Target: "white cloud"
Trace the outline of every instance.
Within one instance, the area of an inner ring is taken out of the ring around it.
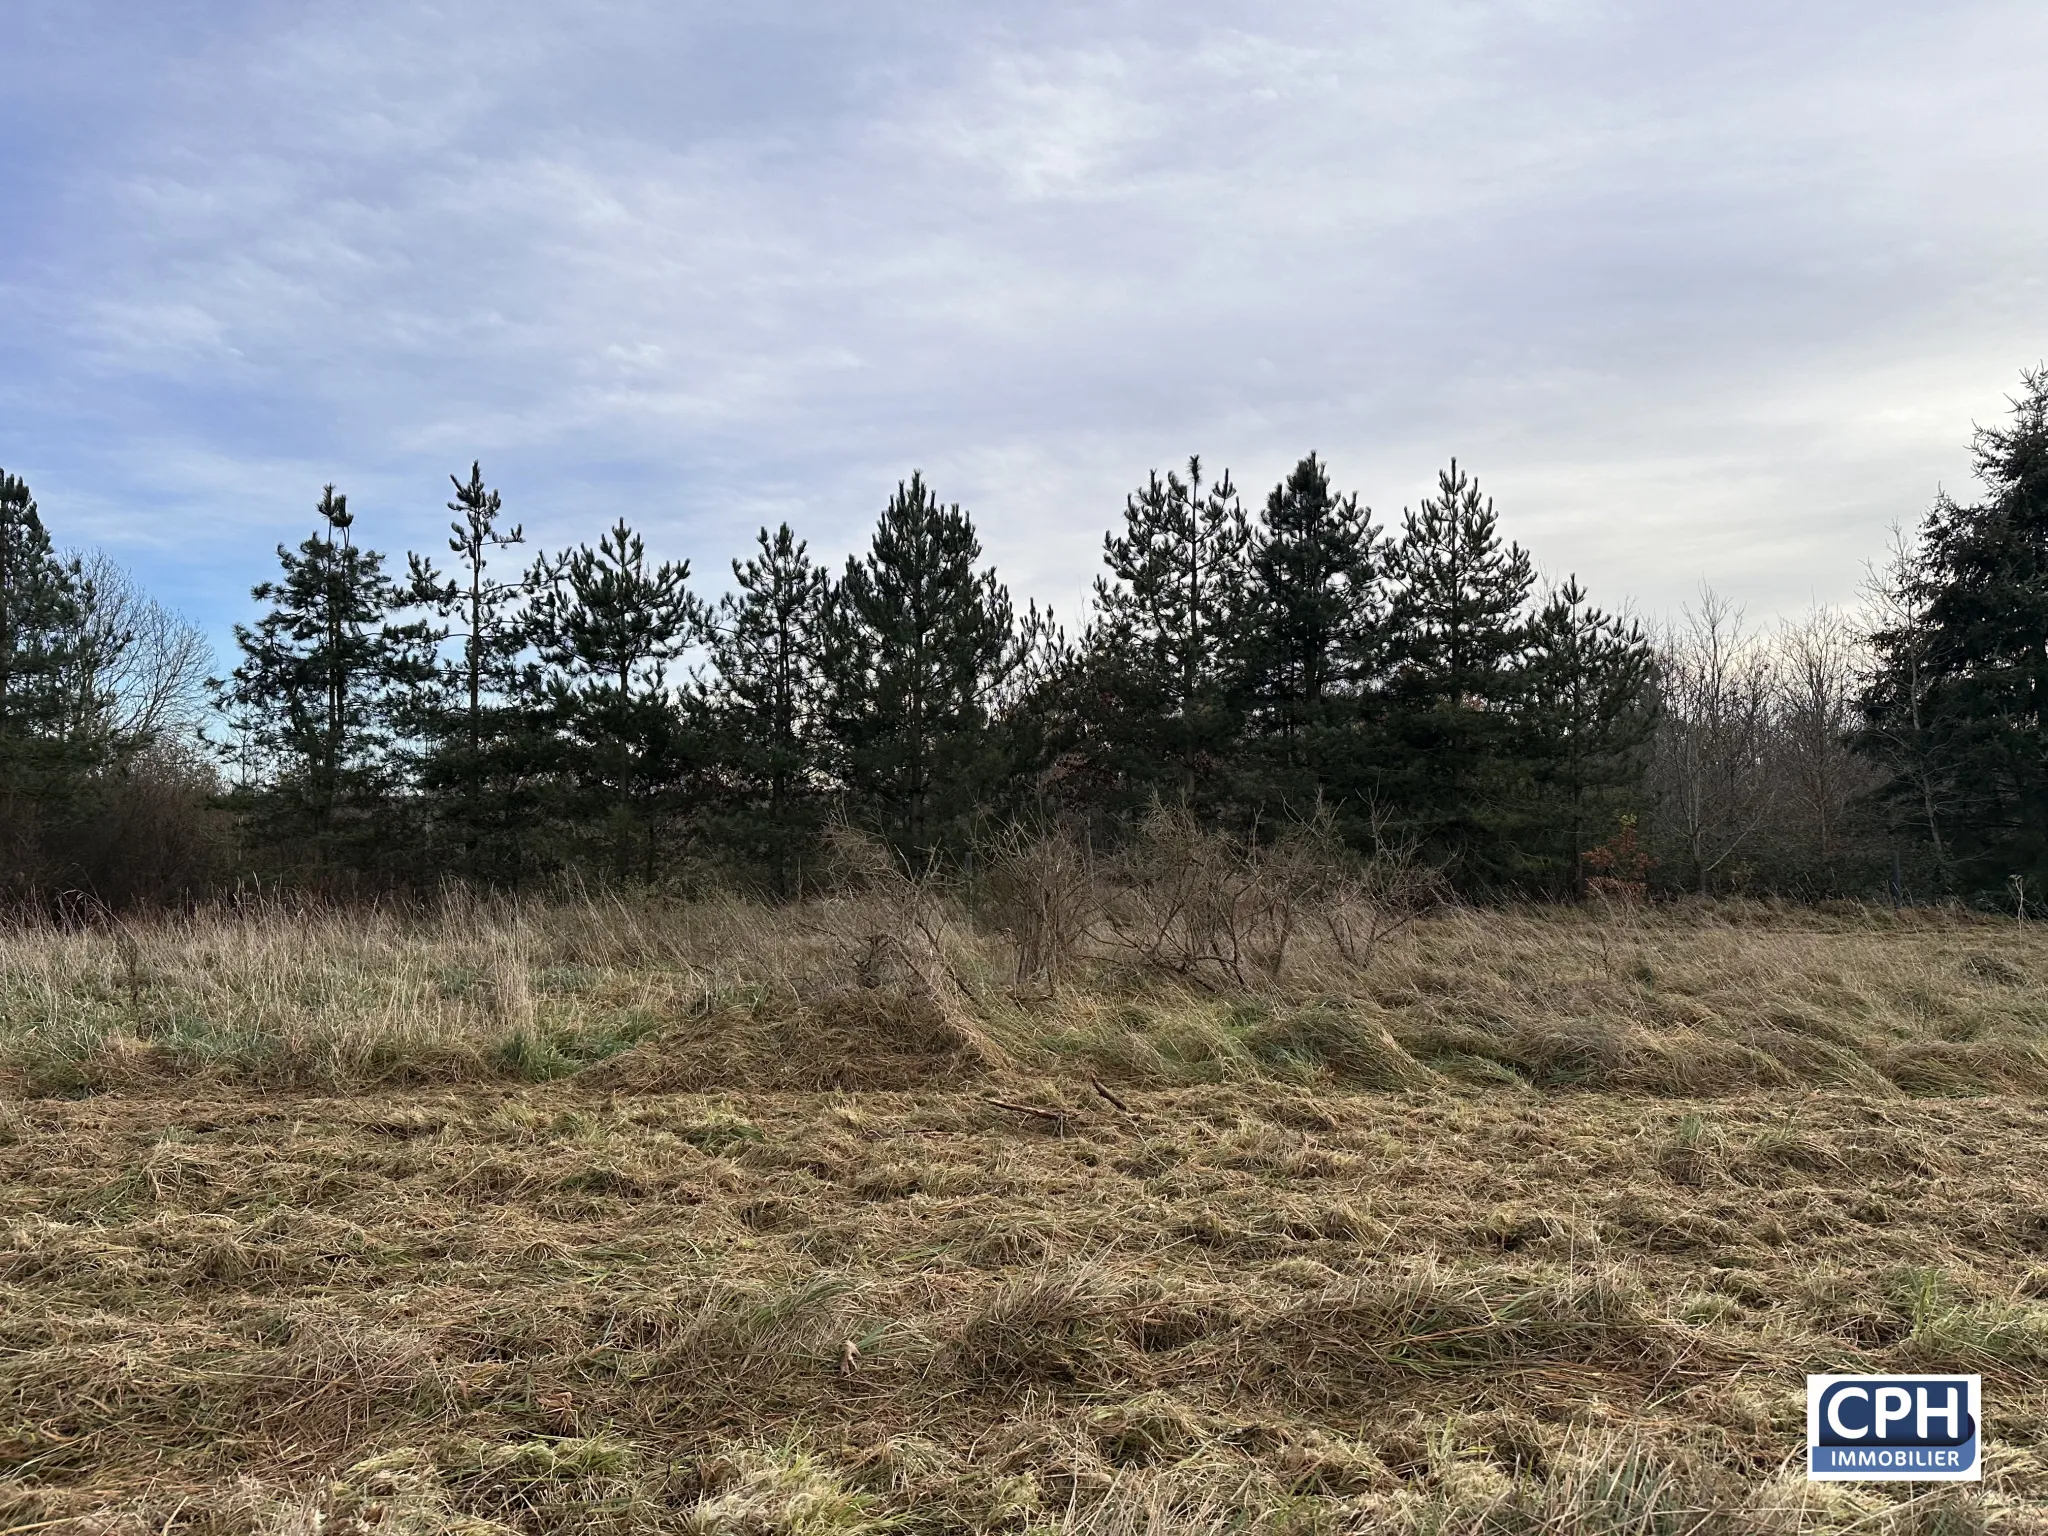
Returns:
[[[389,544],[437,539],[445,473],[479,456],[537,540],[560,544],[623,512],[715,574],[760,520],[790,519],[824,552],[844,551],[914,464],[982,516],[987,546],[1019,586],[1073,608],[1125,491],[1151,467],[1200,451],[1254,496],[1311,447],[1391,518],[1458,452],[1549,570],[1579,569],[1602,599],[1673,608],[1707,577],[1764,613],[1847,596],[1885,529],[1963,471],[1968,427],[2048,344],[2048,207],[2023,195],[2048,115],[2028,67],[2048,43],[2048,16],[2029,4],[1647,7],[1592,3],[928,8],[385,3],[179,10],[102,1],[29,26],[0,20],[0,51],[20,57],[40,135],[0,133],[0,190],[35,234],[0,249],[0,462],[32,474],[49,516],[142,555],[173,516],[184,530],[168,593],[211,611],[259,576],[275,538],[297,537],[321,481],[338,479]]]

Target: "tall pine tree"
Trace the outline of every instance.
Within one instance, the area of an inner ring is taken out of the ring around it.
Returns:
[[[1864,744],[1891,770],[1890,793],[1906,835],[1925,834],[1942,853],[1944,872],[1958,891],[2007,902],[2014,882],[2030,906],[2048,905],[2048,370],[2029,370],[2005,426],[1979,429],[1974,446],[1975,470],[1987,496],[1967,506],[1942,495],[1930,512],[1899,584],[1898,618],[1875,636],[1879,660],[1863,696]]]
[[[550,673],[548,693],[569,817],[607,843],[614,875],[654,881],[664,866],[665,834],[686,808],[692,775],[702,766],[702,745],[683,713],[667,669],[698,640],[706,616],[688,587],[689,562],[650,562],[642,538],[621,519],[592,545],[538,561],[530,578],[536,592],[530,611],[530,638]]]
[[[317,858],[387,864],[396,850],[390,799],[402,782],[409,728],[418,721],[422,692],[432,684],[437,634],[425,624],[392,621],[406,596],[384,572],[381,553],[355,545],[346,499],[328,485],[317,508],[323,526],[294,550],[278,545],[281,578],[257,585],[252,596],[271,607],[254,626],[235,626],[242,662],[216,692],[265,772],[256,792],[258,810],[272,833],[304,842]]]
[[[978,802],[1002,773],[999,744],[988,728],[990,701],[1014,664],[1011,602],[992,572],[978,569],[981,548],[969,514],[938,502],[918,472],[888,500],[866,556],[849,560],[830,612],[826,674],[840,773],[858,812],[874,820],[903,856],[919,860],[965,840]]]
[[[823,807],[824,681],[821,667],[831,583],[829,572],[810,561],[806,546],[785,523],[772,534],[761,528],[754,557],[732,563],[737,589],[721,599],[712,626],[709,649],[713,672],[706,698],[726,787],[720,839],[763,874],[778,897],[797,894],[799,863],[816,838]]]
[[[1534,796],[1526,848],[1535,876],[1553,890],[1575,897],[1585,889],[1585,852],[1620,827],[1619,817],[1630,812],[1644,773],[1644,753],[1656,722],[1653,651],[1638,626],[1592,607],[1574,575],[1552,593],[1529,625],[1520,709],[1524,725],[1521,751],[1532,769]]]
[[[1455,460],[1439,475],[1437,496],[1404,513],[1402,535],[1390,551],[1392,663],[1385,714],[1388,737],[1380,778],[1390,802],[1439,856],[1458,860],[1468,878],[1484,883],[1521,874],[1514,822],[1523,800],[1523,763],[1517,755],[1515,710],[1528,638],[1524,612],[1535,577],[1530,557],[1519,545],[1502,542],[1492,502]]]
[[[115,745],[104,730],[108,701],[93,687],[95,651],[123,646],[126,637],[90,633],[87,581],[78,563],[58,558],[25,482],[0,470],[0,794],[45,805],[70,798],[76,778],[109,758]]]
[[[1105,536],[1104,558],[1109,574],[1096,580],[1096,619],[1086,641],[1101,749],[1131,788],[1143,794],[1163,792],[1191,801],[1212,801],[1227,788],[1229,761],[1239,730],[1238,653],[1249,602],[1247,561],[1251,529],[1228,473],[1205,489],[1199,457],[1189,458],[1186,475],[1151,473],[1145,486],[1127,497],[1123,531]]]
[[[1339,496],[1332,490],[1326,466],[1311,453],[1270,493],[1253,533],[1249,551],[1249,605],[1240,643],[1246,694],[1268,772],[1261,798],[1302,805],[1324,791],[1343,799],[1357,775],[1355,725],[1364,682],[1374,673],[1384,639],[1380,535],[1357,496]]]
[[[444,577],[425,556],[409,556],[411,601],[430,610],[450,630],[460,647],[442,669],[438,693],[423,725],[427,750],[419,775],[444,831],[454,839],[462,871],[485,879],[516,883],[531,867],[536,775],[542,763],[526,693],[531,681],[522,659],[529,645],[523,606],[531,588],[523,574],[507,579],[493,572],[494,555],[525,542],[520,526],[501,527],[502,497],[483,483],[479,463],[473,462],[468,480],[450,476],[455,495],[448,548],[456,560],[452,574]]]
[[[78,561],[57,557],[27,484],[0,470],[0,880],[15,896],[31,896],[85,881],[67,850],[75,840],[63,835],[89,819],[108,785],[105,770],[118,766],[147,744],[147,734],[121,728],[110,676],[132,644],[133,635],[105,614],[92,578]]]

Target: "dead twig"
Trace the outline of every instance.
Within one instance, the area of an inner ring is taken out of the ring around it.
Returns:
[[[1057,1124],[1063,1128],[1071,1117],[1066,1111],[1050,1109],[1008,1101],[985,1095],[982,1100],[990,1105],[1013,1112],[1034,1117]]]

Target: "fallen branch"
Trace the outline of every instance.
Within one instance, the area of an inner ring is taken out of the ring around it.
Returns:
[[[1098,1079],[1091,1076],[1090,1081],[1095,1092],[1119,1111],[1125,1113],[1129,1112],[1127,1104],[1107,1087]]]
[[[983,1101],[995,1107],[1053,1122],[1064,1128],[1069,1116],[1065,1110],[1054,1110],[1002,1100],[991,1096],[983,1095]]]

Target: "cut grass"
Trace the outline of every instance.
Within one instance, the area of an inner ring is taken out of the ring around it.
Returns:
[[[0,947],[9,1094],[0,1116],[0,1526],[80,1533],[744,1533],[1576,1533],[2039,1530],[2048,1522],[2048,1171],[2029,1056],[2042,1007],[2026,932],[1990,923],[1882,914],[1456,912],[1414,926],[1356,974],[1299,945],[1296,969],[1256,996],[1219,996],[1100,966],[1053,1001],[1010,998],[999,951],[957,924],[942,971],[853,979],[866,913],[808,908],[765,936],[755,909],[724,903],[675,910],[515,907],[357,921],[257,913],[247,934],[202,915],[135,939],[149,989],[140,1018],[95,934],[14,933]],[[1975,1370],[1986,1376],[1989,1481],[1954,1495],[1802,1482],[1803,1374],[1828,1369]],[[1886,1068],[1914,1042],[1968,1050],[1973,1094]],[[186,1024],[211,1009],[232,1048],[190,1052]],[[553,1041],[536,1065],[504,1054],[511,1040]]]
[[[490,1531],[881,1529],[1191,1529],[1715,1531],[1881,1529],[1898,1490],[1812,1494],[1777,1478],[1800,1444],[1802,1374],[1828,1368],[1983,1370],[1995,1477],[1973,1508],[2007,1527],[2043,1502],[2042,1244],[2033,1223],[2041,1160],[2032,1105],[1821,1095],[1668,1106],[1593,1090],[1545,1101],[1442,1085],[1390,1095],[1255,1084],[1136,1090],[1049,1133],[944,1085],[901,1094],[611,1095],[571,1083],[321,1098],[219,1089],[29,1102],[10,1148],[0,1280],[0,1440],[14,1472],[7,1521],[83,1530],[260,1531],[310,1510],[326,1527]],[[1666,1154],[1713,1138],[1719,1162],[1700,1182],[1673,1181]],[[1879,1225],[1853,1215],[1884,1168],[1946,1171],[1892,1174]],[[1792,1115],[1809,1173],[1768,1157]]]

